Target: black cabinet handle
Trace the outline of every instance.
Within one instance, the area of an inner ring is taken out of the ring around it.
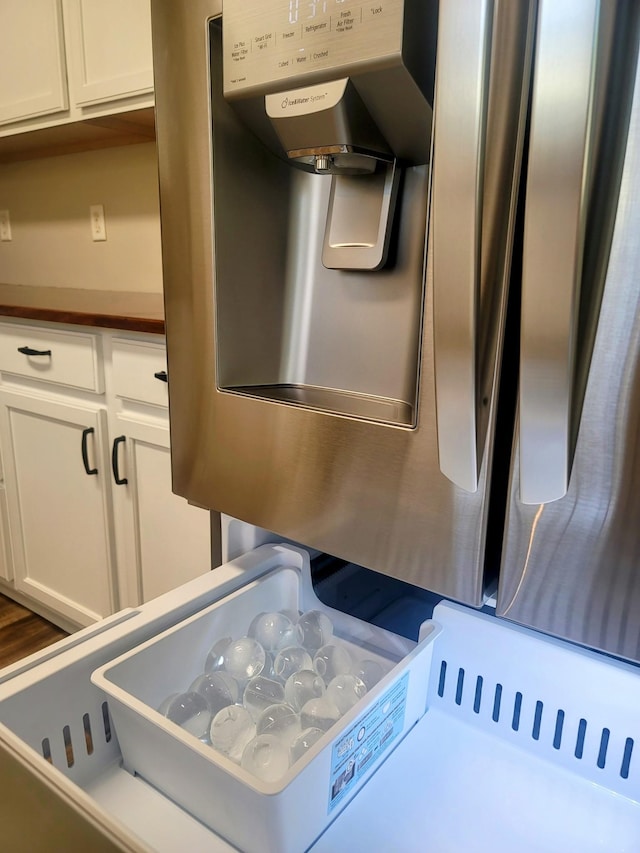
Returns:
[[[155,372],[154,375],[155,378],[166,383],[168,382],[168,376],[167,371],[162,370],[164,371]]]
[[[17,347],[17,351],[27,356],[47,356],[51,357],[52,353],[51,349],[47,350],[37,350],[32,348],[28,346]]]
[[[90,465],[88,456],[87,439],[89,435],[94,433],[94,428],[90,427],[84,429],[82,433],[82,439],[81,448],[83,464],[87,475],[98,475],[98,468],[91,468]]]
[[[118,485],[124,485],[128,484],[128,478],[121,478],[119,474],[118,453],[118,446],[126,440],[125,435],[118,437],[114,440],[112,450],[112,469],[115,482]]]

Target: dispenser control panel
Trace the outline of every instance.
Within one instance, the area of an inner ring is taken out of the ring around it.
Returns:
[[[322,79],[329,70],[332,76],[347,76],[351,71],[386,67],[402,54],[404,8],[405,0],[223,0],[223,60],[225,96],[254,94],[258,91],[271,92],[306,85],[315,78]]]

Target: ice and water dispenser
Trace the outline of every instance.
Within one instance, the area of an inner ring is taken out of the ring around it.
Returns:
[[[433,3],[403,3],[396,0],[357,4],[340,0],[275,3],[224,1],[222,23],[212,23],[212,110],[218,387],[224,390],[371,420],[410,426],[415,424],[424,274],[423,268],[431,135],[436,26]]]

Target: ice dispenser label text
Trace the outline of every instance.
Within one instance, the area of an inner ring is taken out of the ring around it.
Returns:
[[[408,671],[390,688],[333,743],[328,810],[329,814],[356,785],[361,776],[372,767],[403,729],[409,676]]]

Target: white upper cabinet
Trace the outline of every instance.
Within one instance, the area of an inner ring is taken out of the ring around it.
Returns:
[[[0,55],[2,59],[2,72],[0,76],[0,125],[68,110],[68,98],[61,0],[3,0],[0,4]]]
[[[64,12],[69,50],[69,86],[72,102],[79,106],[99,104],[118,98],[149,94],[153,89],[150,5],[148,0],[111,0],[107,3],[102,0],[64,0]]]
[[[153,85],[150,0],[0,0],[0,55],[2,59],[2,73],[0,77],[0,136],[74,122],[153,105]]]

